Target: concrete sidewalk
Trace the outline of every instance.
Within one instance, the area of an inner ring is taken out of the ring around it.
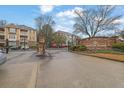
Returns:
[[[7,55],[7,60],[10,60],[16,57],[20,56],[24,54],[24,52],[9,52]]]

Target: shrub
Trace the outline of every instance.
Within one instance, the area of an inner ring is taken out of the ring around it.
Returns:
[[[112,45],[112,48],[117,50],[124,51],[124,43],[116,43]]]
[[[36,46],[30,46],[31,49],[36,49],[38,47]]]
[[[87,50],[87,47],[83,45],[80,45],[79,48],[80,51],[84,51]]]
[[[71,47],[71,50],[74,51],[83,51],[87,50],[87,47],[84,45],[78,45]]]
[[[73,46],[70,46],[70,50],[75,51],[75,48],[77,47]]]

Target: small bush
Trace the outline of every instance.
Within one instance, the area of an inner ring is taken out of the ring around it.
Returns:
[[[80,45],[79,48],[80,51],[84,51],[87,50],[87,47],[83,45]]]
[[[74,46],[70,46],[70,50],[75,51],[76,47]]]
[[[38,47],[36,46],[30,46],[31,49],[36,49]]]
[[[118,50],[123,51],[124,53],[124,43],[116,43],[112,45],[112,48]]]
[[[78,45],[71,47],[71,50],[74,51],[83,51],[87,50],[87,47],[83,45]]]

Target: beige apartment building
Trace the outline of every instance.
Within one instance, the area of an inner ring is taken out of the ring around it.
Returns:
[[[66,36],[66,45],[68,45],[68,41],[70,42],[74,42],[73,43],[75,46],[81,38],[78,36],[71,33],[64,31],[60,31],[60,30],[56,32],[58,35],[62,35]]]
[[[5,47],[7,38],[9,42],[9,46],[17,48],[19,47],[22,48],[26,47],[24,48],[29,48],[33,46],[36,46],[36,30],[30,27],[23,25],[8,24],[4,26],[0,26],[0,47]]]

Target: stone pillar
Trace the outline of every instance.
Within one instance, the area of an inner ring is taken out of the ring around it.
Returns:
[[[43,55],[45,52],[45,40],[43,36],[39,38],[38,46],[38,50],[37,51],[39,55]]]

